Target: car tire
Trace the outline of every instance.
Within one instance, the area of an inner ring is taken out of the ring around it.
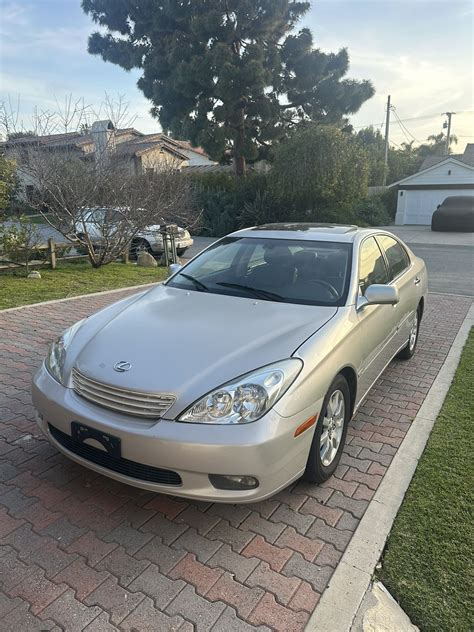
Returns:
[[[179,248],[181,249],[177,249],[177,255],[180,257],[182,257],[187,250],[187,248]]]
[[[350,415],[351,406],[349,389],[347,381],[342,375],[338,375],[332,383],[324,400],[316,426],[305,472],[304,479],[313,483],[320,483],[329,479],[337,468],[344,447]],[[337,406],[342,403],[344,409],[337,414]],[[336,403],[336,411],[334,407]]]
[[[129,253],[129,258],[135,261],[138,257],[138,253],[143,250],[147,252],[153,256],[153,252],[149,242],[144,239],[136,239],[131,242]]]
[[[420,311],[419,307],[415,313],[414,318],[410,332],[410,336],[407,345],[398,353],[397,358],[404,360],[408,360],[413,357],[416,350],[418,339],[420,323],[421,317]]]

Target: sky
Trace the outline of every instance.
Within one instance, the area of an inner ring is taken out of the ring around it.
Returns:
[[[390,139],[395,146],[414,139],[419,142],[441,131],[446,111],[453,111],[452,132],[460,137],[456,151],[462,151],[467,142],[474,142],[474,0],[313,0],[311,9],[300,24],[312,30],[316,47],[328,53],[347,46],[351,62],[348,77],[372,80],[377,93],[350,119],[355,128],[371,124],[382,129],[386,99],[389,93],[402,125],[392,116]],[[98,113],[106,92],[114,100],[122,94],[137,129],[147,133],[160,131],[159,123],[149,115],[150,104],[136,87],[139,71],[128,72],[87,53],[87,37],[97,28],[81,9],[80,0],[0,0],[0,99],[18,113],[18,126],[31,127],[31,118],[36,107],[41,112],[63,109],[66,97],[81,98]]]

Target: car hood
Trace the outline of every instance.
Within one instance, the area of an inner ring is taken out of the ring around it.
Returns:
[[[165,416],[173,418],[209,391],[241,375],[271,363],[290,357],[301,344],[336,314],[337,308],[281,303],[179,289],[160,285],[133,301],[126,303],[125,307],[95,321],[93,317],[81,327],[82,346],[75,345],[74,357],[68,363],[92,379],[114,386],[133,390],[174,393],[178,399]],[[113,367],[119,361],[130,362],[131,370],[119,374]]]

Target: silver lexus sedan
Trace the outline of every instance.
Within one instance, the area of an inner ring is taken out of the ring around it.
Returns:
[[[55,447],[76,462],[119,481],[158,492],[204,500],[238,503],[265,499],[302,476],[315,484],[330,478],[340,460],[350,419],[375,381],[395,355],[406,360],[414,354],[427,291],[427,276],[424,263],[393,235],[385,231],[345,226],[306,224],[277,224],[245,229],[221,239],[174,273],[165,283],[119,301],[70,327],[53,343],[33,382],[33,398],[40,428]]]

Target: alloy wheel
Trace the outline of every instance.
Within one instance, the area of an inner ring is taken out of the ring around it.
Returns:
[[[341,390],[335,390],[330,397],[325,413],[322,424],[322,430],[320,440],[320,454],[322,464],[326,467],[330,465],[336,456],[340,445],[344,429],[345,411],[345,403],[344,396]]]

